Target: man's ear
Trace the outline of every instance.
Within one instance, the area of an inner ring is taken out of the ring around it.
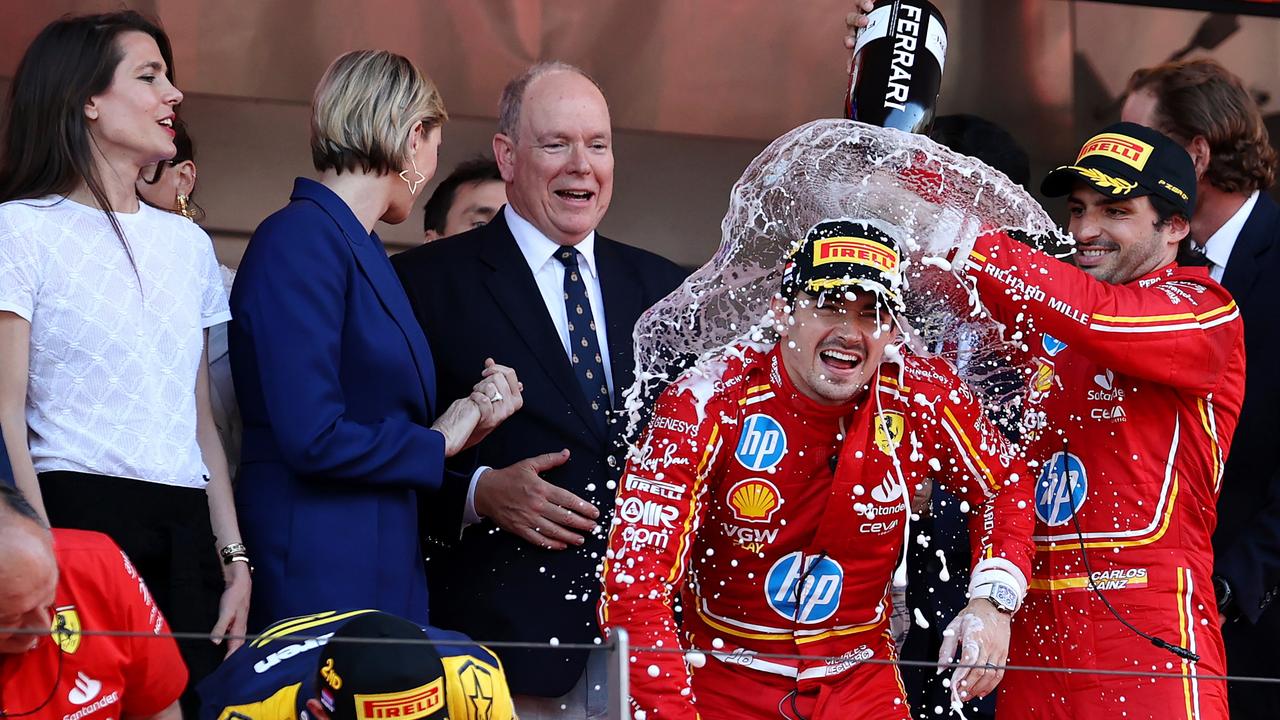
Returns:
[[[504,133],[498,133],[493,136],[492,147],[495,160],[499,167],[500,173],[504,182],[509,183],[513,182],[514,178],[515,152],[515,140]]]
[[[192,193],[196,184],[197,172],[194,162],[188,160],[180,163],[173,168],[173,171],[177,173],[177,192],[180,194],[190,196]]]
[[[1187,150],[1193,161],[1196,177],[1198,182],[1202,179],[1210,163],[1212,152],[1205,137],[1197,135],[1187,146]]]
[[[433,229],[428,229],[424,231],[424,238],[425,242],[431,242],[441,238],[442,234]]]
[[[1189,220],[1184,216],[1180,214],[1175,214],[1168,218],[1165,228],[1169,234],[1166,244],[1175,245],[1180,244],[1185,237],[1190,233],[1190,227]]]

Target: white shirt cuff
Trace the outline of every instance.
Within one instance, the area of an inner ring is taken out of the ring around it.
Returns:
[[[479,466],[472,475],[466,499],[463,516],[463,528],[481,522],[483,518],[475,511],[474,497],[478,480],[484,472],[491,469],[489,466]]]

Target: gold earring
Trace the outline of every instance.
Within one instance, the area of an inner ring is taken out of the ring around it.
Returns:
[[[180,192],[176,197],[177,212],[191,221],[193,218],[194,213],[191,211],[189,203],[189,196]]]

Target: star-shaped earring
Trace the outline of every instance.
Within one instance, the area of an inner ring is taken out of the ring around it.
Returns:
[[[418,169],[415,162],[413,162],[412,171],[416,177],[411,181],[408,176],[410,171],[407,169],[400,172],[399,176],[408,186],[411,194],[416,194],[418,188],[427,178]]]

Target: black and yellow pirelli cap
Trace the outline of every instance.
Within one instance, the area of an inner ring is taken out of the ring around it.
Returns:
[[[1190,217],[1195,206],[1196,175],[1193,163],[1187,152],[1172,139],[1154,129],[1133,123],[1119,122],[1107,127],[1084,144],[1074,164],[1060,167],[1048,173],[1040,189],[1046,197],[1068,196],[1076,180],[1081,180],[1106,197],[1123,198],[1157,195],[1168,200]]]
[[[891,305],[899,310],[903,308],[901,259],[898,243],[887,231],[869,221],[843,218],[820,221],[808,231],[803,241],[796,244],[787,255],[783,273],[782,289],[786,298],[794,298],[800,290],[815,296],[829,290],[842,290],[860,287],[878,293]]]

